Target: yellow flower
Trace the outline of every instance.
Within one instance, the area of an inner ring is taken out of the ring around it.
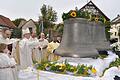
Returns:
[[[56,63],[55,66],[60,66],[60,64],[58,63]]]
[[[93,69],[91,70],[93,74],[97,74],[95,73],[97,72],[95,68],[91,68]]]
[[[73,11],[69,14],[73,17],[77,17],[75,16],[77,15],[75,11]]]
[[[88,70],[88,67],[86,65],[84,69],[87,70]]]
[[[62,65],[59,69],[63,69]]]
[[[104,17],[104,22],[105,24],[106,20]]]
[[[99,18],[97,17],[95,17],[95,22],[98,22]]]
[[[60,65],[65,67],[67,65],[64,64]]]
[[[93,15],[89,14],[90,19],[88,20],[92,20],[92,16]]]
[[[50,64],[45,64],[45,67],[48,67],[49,65]]]
[[[58,64],[60,65],[58,66],[65,67],[65,64]]]
[[[71,67],[72,70],[74,70],[74,67]]]

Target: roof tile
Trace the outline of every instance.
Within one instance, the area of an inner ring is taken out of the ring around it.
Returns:
[[[11,28],[15,28],[16,27],[14,23],[8,18],[1,15],[0,16],[0,25],[7,26],[5,27]]]

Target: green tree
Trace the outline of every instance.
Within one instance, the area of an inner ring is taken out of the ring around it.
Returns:
[[[105,27],[105,32],[107,40],[110,40],[110,33],[109,30],[110,32],[110,27]]]
[[[38,25],[36,25],[36,35],[39,36],[40,32],[40,26]]]
[[[16,27],[16,28],[13,29],[12,33],[11,37],[12,35],[12,38],[21,38],[22,36],[22,29],[20,29]]]
[[[63,33],[64,24],[62,23],[58,23],[60,24],[56,24],[56,26],[54,26],[53,30],[58,32],[59,35],[62,35]]]
[[[40,8],[42,16],[40,18],[42,19],[39,19],[43,21],[44,30],[45,29],[47,29],[51,27],[54,21],[55,23],[57,20],[57,12],[54,10],[53,9],[51,6],[48,6],[44,4],[43,5],[41,9]]]
[[[17,27],[18,27],[22,19],[23,20],[27,21],[23,18],[19,18],[12,21]]]

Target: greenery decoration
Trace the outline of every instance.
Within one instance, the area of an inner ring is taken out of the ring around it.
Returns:
[[[109,67],[115,67],[113,66],[119,67],[120,65],[120,58],[117,58],[116,60],[111,63]]]
[[[77,68],[78,68],[77,73],[78,74],[83,76],[88,75],[88,71],[87,73],[88,69],[89,68],[83,65],[78,65]]]
[[[120,58],[116,58],[116,60],[110,63],[109,67],[104,70],[102,76],[104,75],[105,71],[112,67],[119,67],[120,65]]]
[[[101,59],[103,59],[107,57],[108,55],[103,54],[99,54],[98,57]]]
[[[11,37],[14,38],[21,38],[22,36],[22,29],[20,29],[17,27],[13,29]]]
[[[110,21],[107,21],[105,17],[104,16],[96,15],[93,14],[88,12],[88,11],[72,10],[71,10],[67,13],[63,13],[62,17],[63,21],[66,20],[70,18],[85,18],[91,21],[95,21],[96,22],[100,21],[100,22],[104,23],[104,24],[109,26],[110,25]]]
[[[38,63],[34,65],[34,69],[35,68],[39,70],[51,71],[52,72],[66,74],[71,74],[77,76],[89,76],[94,74],[95,75],[96,75],[96,71],[97,72],[95,68],[91,66],[81,65],[78,64],[78,66],[74,66],[70,64],[66,61],[64,62],[59,63],[61,62],[52,62]]]

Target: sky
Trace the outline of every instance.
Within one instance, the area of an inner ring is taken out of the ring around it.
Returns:
[[[62,18],[61,17],[63,12],[65,12],[66,13],[72,9],[73,10],[76,8],[74,7],[78,7],[78,9],[79,9],[86,4],[87,4],[88,1],[91,1],[89,0],[0,0],[0,15],[2,15],[11,19],[12,20],[19,18],[25,18],[26,20],[33,19],[35,21],[37,21],[39,16],[41,16],[40,9],[42,6],[44,4],[52,6],[53,8],[57,13],[58,18],[57,23],[58,23],[62,22]],[[113,19],[119,14],[120,14],[120,0],[92,0],[97,7],[109,18],[112,20]]]

